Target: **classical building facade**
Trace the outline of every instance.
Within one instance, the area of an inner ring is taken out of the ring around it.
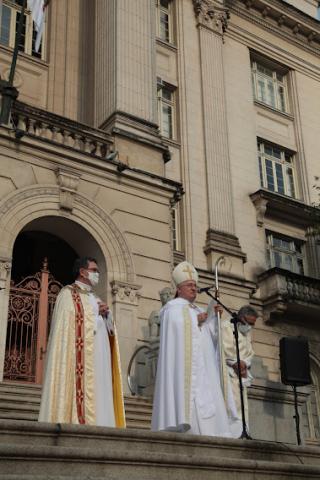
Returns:
[[[51,311],[57,290],[69,280],[73,258],[87,253],[98,259],[103,275],[100,293],[112,306],[119,331],[124,375],[132,353],[142,340],[148,339],[148,317],[160,307],[158,292],[171,284],[170,272],[174,264],[186,257],[199,270],[202,286],[213,284],[218,261],[221,298],[232,310],[250,302],[261,314],[253,335],[256,360],[253,368],[256,377],[250,392],[250,429],[256,438],[294,442],[293,401],[291,390],[280,383],[279,338],[304,334],[309,339],[312,385],[300,391],[299,400],[301,407],[305,441],[319,443],[320,429],[320,264],[319,247],[314,229],[318,191],[320,136],[320,29],[317,0],[53,0],[49,5],[40,53],[35,52],[31,15],[27,11],[15,81],[19,94],[8,125],[0,126],[0,288],[0,369],[5,379],[40,383]],[[10,66],[16,21],[22,1],[3,0],[0,76],[6,79]]]

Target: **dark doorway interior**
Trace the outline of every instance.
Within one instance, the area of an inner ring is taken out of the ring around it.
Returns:
[[[55,279],[65,285],[71,283],[74,279],[72,275],[72,270],[74,262],[78,255],[68,243],[53,234],[41,231],[26,231],[19,234],[15,242],[13,252],[13,261],[11,277],[15,284],[16,284],[24,278],[41,270],[45,258],[48,258],[48,269]]]

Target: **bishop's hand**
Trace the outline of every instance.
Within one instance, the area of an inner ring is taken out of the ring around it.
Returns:
[[[221,305],[217,304],[214,307],[215,313],[217,314],[219,313],[221,319],[223,312],[223,307]]]
[[[109,312],[109,308],[107,304],[103,302],[99,302],[99,315],[107,317]]]
[[[240,373],[242,378],[247,378],[248,373],[248,369],[246,363],[242,360],[240,360]],[[236,362],[232,367],[237,374],[238,372],[238,367]]]
[[[199,327],[207,320],[208,316],[209,315],[205,312],[201,313],[200,312],[197,316],[198,321],[198,325]]]

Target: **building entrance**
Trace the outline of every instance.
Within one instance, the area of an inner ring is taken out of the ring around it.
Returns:
[[[4,379],[32,383],[41,383],[43,372],[46,349],[52,313],[56,298],[63,285],[73,282],[72,267],[77,255],[74,249],[66,242],[57,236],[47,232],[32,230],[27,230],[19,234],[14,245],[11,282],[10,288],[4,371]]]

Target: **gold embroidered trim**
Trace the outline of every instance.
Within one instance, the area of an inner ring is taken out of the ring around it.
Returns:
[[[85,420],[84,383],[84,364],[85,360],[84,357],[84,313],[82,304],[81,299],[78,292],[75,286],[72,290],[72,297],[75,309],[75,366],[76,388],[76,401],[78,420],[80,424],[85,424]]]
[[[184,345],[185,356],[184,383],[184,388],[185,410],[185,417],[187,422],[190,422],[191,412],[191,404],[190,400],[191,392],[191,386],[192,364],[192,324],[191,317],[189,311],[189,305],[185,305],[183,308],[184,330]]]

